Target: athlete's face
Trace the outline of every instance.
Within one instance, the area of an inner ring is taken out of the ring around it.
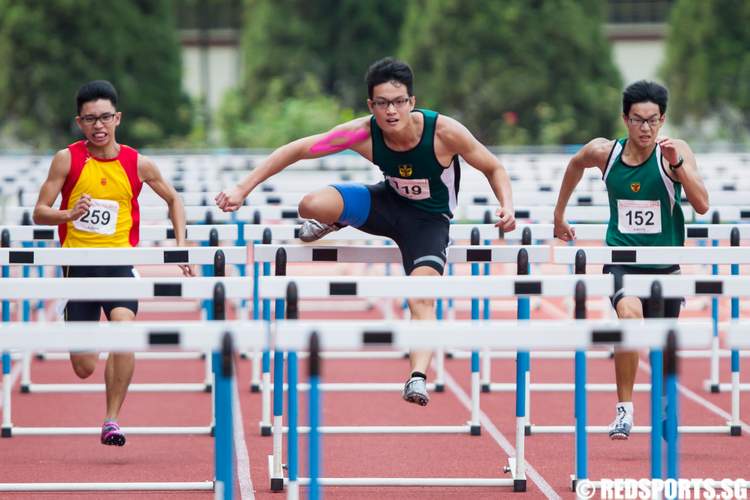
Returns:
[[[643,148],[651,147],[655,144],[659,131],[664,123],[665,116],[661,114],[657,104],[650,102],[641,102],[632,105],[628,115],[624,115],[623,119],[628,131],[629,140],[634,142],[638,145]]]
[[[111,101],[104,99],[87,102],[81,108],[80,114],[76,118],[76,122],[88,141],[93,145],[97,147],[104,147],[115,141],[115,130],[120,123],[121,113],[117,111]]]
[[[398,82],[393,81],[373,86],[372,98],[368,100],[368,107],[374,116],[379,127],[386,132],[396,132],[402,130],[409,123],[408,119],[415,104],[415,100],[414,96],[409,96],[407,90],[406,86]]]

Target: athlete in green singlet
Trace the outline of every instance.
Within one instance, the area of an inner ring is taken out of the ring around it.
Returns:
[[[509,232],[515,228],[510,180],[501,162],[458,121],[430,110],[415,108],[412,69],[404,62],[386,58],[371,64],[365,78],[368,91],[368,106],[371,114],[340,125],[328,132],[300,139],[279,148],[235,187],[224,191],[216,197],[216,204],[225,211],[238,210],[245,198],[258,184],[299,160],[319,157],[349,149],[376,164],[385,176],[382,182],[372,185],[350,183],[331,185],[306,195],[299,205],[299,214],[307,219],[300,231],[300,240],[313,241],[348,224],[370,234],[386,236],[394,240],[401,252],[405,274],[412,276],[435,276],[443,274],[449,237],[449,223],[456,205],[460,179],[459,155],[470,165],[484,174],[499,203],[497,226]],[[430,351],[414,351],[410,353],[411,371],[402,395],[404,400],[423,406],[429,402],[425,376],[432,356]],[[412,320],[435,320],[435,300],[408,297]]]
[[[694,153],[685,141],[659,136],[659,132],[664,123],[668,97],[667,89],[653,82],[639,81],[627,87],[623,94],[623,120],[628,132],[628,137],[616,140],[597,138],[589,142],[570,160],[563,179],[555,211],[554,235],[567,242],[575,238],[575,230],[565,221],[565,209],[571,194],[582,177],[584,169],[594,167],[601,169],[608,193],[610,210],[606,239],[607,246],[684,246],[684,219],[680,204],[683,189],[693,209],[702,214],[708,211],[708,195],[698,171]],[[613,439],[628,439],[633,423],[632,393],[639,360],[638,352],[615,351],[615,368],[618,398],[615,421],[610,425],[609,436]],[[611,301],[619,318],[642,318],[649,316],[648,300],[624,295],[622,289],[622,275],[627,274],[671,274],[680,272],[679,266],[646,266],[636,265],[605,265],[603,271],[614,275],[616,292]],[[682,299],[668,299],[665,304],[665,317],[678,317]]]

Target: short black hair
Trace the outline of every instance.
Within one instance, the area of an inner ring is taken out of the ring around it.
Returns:
[[[668,97],[668,92],[665,87],[652,81],[640,80],[628,86],[623,93],[623,114],[628,115],[632,105],[641,102],[651,102],[658,105],[662,115],[666,112]]]
[[[369,98],[373,98],[373,88],[378,85],[389,82],[395,81],[406,86],[408,95],[413,96],[413,73],[411,68],[407,63],[395,59],[391,57],[386,57],[375,62],[370,66],[366,74],[365,79],[367,85]]]
[[[82,107],[85,103],[95,101],[100,99],[109,100],[116,108],[118,100],[118,95],[116,89],[109,81],[103,80],[94,80],[82,85],[78,90],[76,95],[77,113],[80,114]]]

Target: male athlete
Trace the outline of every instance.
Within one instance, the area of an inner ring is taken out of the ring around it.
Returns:
[[[57,225],[61,246],[68,248],[111,247],[136,247],[139,241],[139,208],[137,199],[144,181],[169,205],[169,216],[174,228],[176,245],[185,246],[185,216],[182,201],[171,185],[164,180],[154,162],[131,148],[116,141],[115,132],[121,120],[121,113],[116,110],[118,98],[115,88],[107,81],[99,80],[87,83],[78,90],[76,122],[86,139],[74,143],[54,155],[47,178],[40,190],[33,216],[35,224]],[[116,422],[134,371],[134,353],[110,353],[105,367],[106,412],[100,440],[102,444],[124,446],[126,439]],[[102,308],[109,321],[133,321],[137,312],[138,301],[71,301],[65,307],[65,321],[99,321]],[[80,266],[63,267],[64,277],[134,277],[133,266]],[[94,372],[98,354],[70,353],[73,369],[80,378],[87,378]],[[193,274],[190,266],[180,266],[187,277]],[[51,207],[60,193],[62,197],[59,209]]]
[[[649,81],[639,81],[627,87],[623,94],[623,120],[628,132],[627,137],[615,140],[597,138],[590,141],[571,159],[565,172],[555,210],[554,235],[567,242],[575,238],[575,231],[565,220],[565,209],[571,194],[582,177],[584,169],[591,167],[600,168],[608,192],[610,215],[606,236],[607,246],[683,246],[685,233],[683,213],[680,204],[683,188],[690,203],[696,211],[702,214],[708,210],[708,195],[699,174],[694,153],[685,141],[659,136],[659,131],[664,124],[668,97],[667,88]],[[614,356],[618,401],[616,405],[616,417],[609,429],[609,438],[617,440],[628,439],[633,423],[632,393],[639,360],[638,352],[616,351]],[[681,272],[678,265],[661,266],[653,265],[606,265],[602,272],[614,274],[616,291],[611,300],[619,318],[649,318],[649,300],[623,295],[622,284],[624,274],[675,274]],[[665,317],[674,318],[679,316],[682,299],[668,299],[665,303]]]
[[[257,168],[252,171],[235,187],[221,192],[216,198],[217,205],[225,211],[237,210],[251,191],[263,181],[299,160],[320,157],[350,148],[378,166],[384,174],[384,181],[374,185],[352,184],[335,184],[306,195],[299,204],[299,214],[306,219],[299,238],[307,242],[316,240],[329,233],[349,225],[371,234],[391,237],[400,249],[405,273],[410,276],[438,276],[443,274],[449,237],[449,223],[456,205],[460,176],[459,156],[486,176],[500,204],[498,226],[510,232],[515,226],[510,180],[500,161],[458,121],[430,110],[415,108],[412,70],[406,63],[388,57],[372,64],[366,75],[370,115],[340,125],[328,132],[299,139],[277,149]],[[415,351],[410,354],[411,375],[405,385],[403,399],[424,406],[430,401],[426,388],[426,374],[431,358],[430,351]],[[434,300],[409,299],[412,320],[435,320]]]

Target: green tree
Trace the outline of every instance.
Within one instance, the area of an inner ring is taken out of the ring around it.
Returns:
[[[737,140],[746,135],[750,126],[750,28],[750,3],[743,0],[679,0],[674,7],[670,17],[663,76],[670,90],[670,116],[679,124],[698,125],[707,118],[715,118],[719,125],[719,134],[724,133],[730,139]]]
[[[226,95],[219,113],[220,126],[224,133],[224,139],[228,146],[240,148],[264,148],[277,147],[298,138],[322,132],[340,123],[353,119],[355,115],[351,109],[342,107],[336,98],[323,95],[316,80],[311,76],[299,83],[292,96],[282,95],[283,83],[279,80],[274,80],[268,91],[267,98],[255,108],[250,120],[243,119],[241,112],[241,104],[242,96],[237,92],[231,92]]]
[[[181,89],[181,60],[179,40],[174,21],[171,1],[125,0],[103,4],[92,0],[47,0],[43,2],[30,2],[23,0],[0,0],[0,79],[0,119],[5,130],[9,130],[19,139],[31,145],[44,148],[57,147],[70,140],[75,131],[73,119],[76,113],[74,98],[77,87],[91,79],[107,79],[115,85],[120,95],[119,110],[123,112],[123,123],[118,132],[118,139],[139,146],[156,144],[173,136],[186,133],[190,125],[189,102]]]
[[[296,85],[313,77],[318,81],[323,93],[337,97],[345,107],[364,110],[366,95],[363,81],[368,65],[375,60],[394,53],[398,47],[398,33],[403,17],[404,3],[396,0],[372,2],[357,0],[246,0],[243,38],[244,66],[245,70],[242,91],[249,106],[259,105],[269,94],[269,88],[281,85],[279,93],[281,97],[294,95]]]
[[[540,1],[510,0],[499,2],[488,0],[417,0],[410,2],[401,32],[401,55],[415,70],[415,93],[420,104],[438,109],[463,121],[481,141],[488,143],[580,143],[594,136],[611,136],[615,130],[619,108],[620,78],[612,60],[610,48],[602,32],[603,18],[600,3],[593,1],[555,0]]]

